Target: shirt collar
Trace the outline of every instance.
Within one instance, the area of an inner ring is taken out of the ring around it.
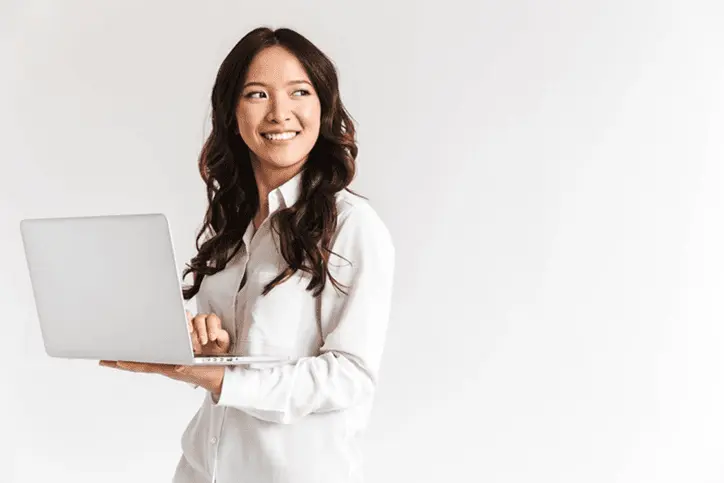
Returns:
[[[289,207],[295,204],[301,193],[301,185],[304,168],[298,174],[286,182],[270,192],[268,196],[269,210],[269,216],[273,215],[278,209]],[[249,246],[255,231],[252,218],[250,221],[242,238],[246,246]]]
[[[270,192],[268,198],[269,208],[270,214],[281,208],[287,208],[293,206],[297,201],[301,193],[301,184],[304,168],[292,178],[275,189]]]

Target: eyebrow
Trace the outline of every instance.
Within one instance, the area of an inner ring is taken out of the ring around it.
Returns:
[[[260,82],[254,81],[250,81],[252,82],[248,82],[243,86],[242,90],[250,86],[256,85],[266,87],[268,87],[267,84]],[[286,84],[287,86],[295,84],[307,84],[311,86],[311,83],[305,80],[292,80]]]

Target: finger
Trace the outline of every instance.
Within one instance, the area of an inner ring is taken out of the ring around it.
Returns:
[[[186,311],[187,317],[187,324],[188,328],[191,338],[193,349],[194,352],[197,353],[201,351],[201,348],[197,333],[196,332],[191,312]]]
[[[200,353],[202,350],[201,344],[198,337],[197,333],[194,331],[192,334],[192,343],[193,349],[195,353]]]
[[[124,370],[141,373],[155,373],[165,375],[167,375],[173,371],[174,365],[154,363],[147,363],[124,361],[118,361],[117,367]]]
[[[206,315],[197,315],[194,319],[194,326],[198,335],[199,340],[202,345],[206,345],[208,342],[208,336],[206,324]]]
[[[217,346],[224,351],[228,351],[230,344],[230,336],[227,331],[222,329],[219,333],[217,337],[216,342]]]
[[[209,341],[216,341],[219,334],[223,329],[221,323],[221,319],[215,314],[209,314],[206,318],[206,325]]]
[[[207,328],[209,331],[209,339],[216,342],[217,347],[223,350],[228,350],[230,343],[230,337],[228,332],[223,328],[221,319],[215,314],[210,314],[207,318]]]
[[[161,365],[157,364],[136,362],[124,361],[117,361],[117,367],[124,370],[135,372],[156,372],[160,370]]]
[[[198,335],[195,329],[194,323],[190,323],[189,326],[189,331],[191,338],[193,348],[194,352],[198,353],[199,352],[201,351],[201,346]]]
[[[136,372],[146,372],[148,369],[147,364],[130,362],[128,361],[118,361],[116,364],[117,367],[121,369]]]

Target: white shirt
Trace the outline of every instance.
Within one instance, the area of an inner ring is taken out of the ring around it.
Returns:
[[[339,292],[328,277],[323,293],[317,299],[305,289],[312,277],[301,271],[262,297],[263,287],[287,267],[277,248],[279,240],[266,219],[255,234],[252,221],[243,236],[244,246],[222,271],[204,278],[196,298],[198,313],[217,313],[232,339],[232,352],[241,355],[292,355],[292,362],[274,365],[226,366],[222,390],[216,403],[208,391],[202,404],[182,435],[182,454],[172,482],[177,483],[359,483],[364,481],[362,471],[361,437],[370,415],[388,324],[392,293],[395,252],[390,233],[368,201],[344,191],[337,194],[338,226],[332,240],[329,269],[348,295]],[[269,213],[294,204],[300,193],[302,172],[269,194]],[[245,272],[247,276],[244,286],[237,292]]]

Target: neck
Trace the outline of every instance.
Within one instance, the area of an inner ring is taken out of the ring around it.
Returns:
[[[299,173],[304,165],[303,161],[287,167],[276,169],[270,169],[264,166],[252,157],[252,165],[259,195],[259,212],[265,216],[268,214],[269,205],[268,204],[268,194],[291,179]]]

